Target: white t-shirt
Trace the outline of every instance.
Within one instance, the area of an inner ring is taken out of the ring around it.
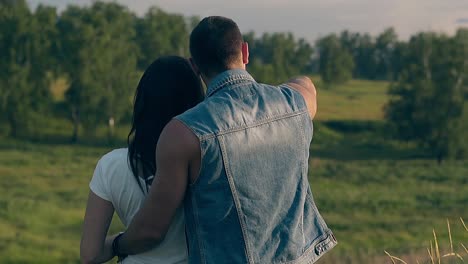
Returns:
[[[103,199],[111,202],[123,224],[127,227],[144,202],[145,196],[138,184],[132,172],[128,162],[128,148],[124,148],[114,150],[105,155],[99,160],[90,183],[90,188],[95,194]],[[181,207],[177,212],[163,242],[152,250],[141,254],[130,256],[123,260],[123,264],[132,263],[144,264],[147,263],[178,264],[187,263],[187,249],[185,237],[185,224],[183,210]],[[140,181],[144,189],[145,183],[140,178]]]

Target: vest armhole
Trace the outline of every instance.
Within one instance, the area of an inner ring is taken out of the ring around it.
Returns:
[[[194,131],[194,129],[187,124],[184,120],[178,117],[173,118],[178,121],[182,124],[188,129],[197,137],[199,145],[200,151],[200,159],[199,170],[196,176],[192,182],[192,177],[190,177],[189,187],[195,186],[198,181],[200,175],[203,169],[203,160],[205,153],[202,143],[202,140],[200,135]]]

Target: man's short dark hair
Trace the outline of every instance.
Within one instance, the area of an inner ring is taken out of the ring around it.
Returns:
[[[193,59],[201,72],[208,76],[216,74],[229,69],[230,65],[240,59],[241,53],[241,49],[243,41],[241,33],[236,23],[231,19],[219,16],[211,16],[203,19],[193,30],[190,36],[190,52]]]

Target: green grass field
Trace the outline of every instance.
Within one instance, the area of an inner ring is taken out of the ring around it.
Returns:
[[[312,77],[317,86],[318,104],[317,121],[328,120],[355,120],[368,121],[381,120],[383,117],[383,107],[387,100],[386,92],[390,83],[381,81],[352,80],[346,84],[327,89],[322,85],[319,77]]]
[[[451,161],[439,165],[414,145],[393,140],[388,137],[382,119],[382,108],[387,99],[386,93],[387,83],[356,80],[346,85],[328,89],[319,89],[319,109],[311,151],[310,168],[310,181],[317,205],[339,241],[339,245],[318,263],[391,263],[384,255],[384,250],[398,256],[408,256],[408,263],[416,263],[413,258],[418,257],[421,264],[434,227],[445,252],[449,243],[445,219],[450,219],[455,251],[462,253],[460,242],[468,247],[468,232],[464,230],[458,219],[462,216],[468,223],[468,161]],[[101,133],[94,139],[88,139],[77,145],[66,144],[66,137],[71,134],[71,126],[62,120],[56,121],[51,120],[37,128],[38,134],[34,143],[0,138],[0,263],[78,263],[80,231],[88,189],[88,184],[97,160],[114,147],[123,145],[127,126],[119,128],[119,138],[111,147]],[[121,227],[117,220],[111,230],[116,231]],[[51,141],[53,135],[59,135],[60,140]],[[468,257],[466,253],[460,255],[467,261]]]

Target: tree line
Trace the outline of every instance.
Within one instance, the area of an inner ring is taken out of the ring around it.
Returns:
[[[354,78],[390,81],[389,95],[390,99],[384,110],[388,127],[395,137],[407,141],[416,141],[421,148],[429,151],[439,162],[447,158],[462,158],[468,156],[468,109],[466,103],[468,96],[468,28],[459,28],[454,36],[431,32],[423,32],[412,35],[408,41],[399,41],[393,28],[388,28],[374,39],[370,35],[344,31],[339,35],[331,34],[317,41],[319,72],[323,80],[330,85],[342,83]]]
[[[152,7],[142,16],[137,16],[126,7],[112,2],[95,2],[87,7],[69,6],[60,14],[54,7],[41,5],[32,11],[25,0],[0,0],[0,109],[2,113],[0,121],[8,129],[10,136],[17,137],[25,134],[38,118],[51,114],[67,118],[72,123],[71,140],[77,141],[81,131],[92,131],[102,124],[107,124],[111,135],[114,126],[124,120],[131,108],[131,99],[140,75],[153,60],[162,55],[172,55],[189,56],[188,47],[190,32],[200,18],[168,13],[156,7]],[[265,33],[259,36],[252,32],[244,34],[245,40],[249,43],[251,59],[248,69],[259,82],[279,83],[294,75],[303,74],[319,74],[328,89],[354,78],[377,80],[387,80],[392,83],[389,92],[392,98],[385,108],[386,118],[395,135],[404,140],[414,140],[433,151],[438,160],[450,156],[463,156],[466,148],[461,148],[466,138],[463,132],[468,122],[465,104],[467,96],[468,29],[459,29],[453,37],[429,32],[416,34],[407,41],[399,40],[396,33],[391,27],[376,36],[347,31],[322,37],[312,44],[301,38],[297,38],[291,33]],[[65,78],[69,86],[65,93],[64,102],[59,104],[52,99],[50,85],[58,78]]]

